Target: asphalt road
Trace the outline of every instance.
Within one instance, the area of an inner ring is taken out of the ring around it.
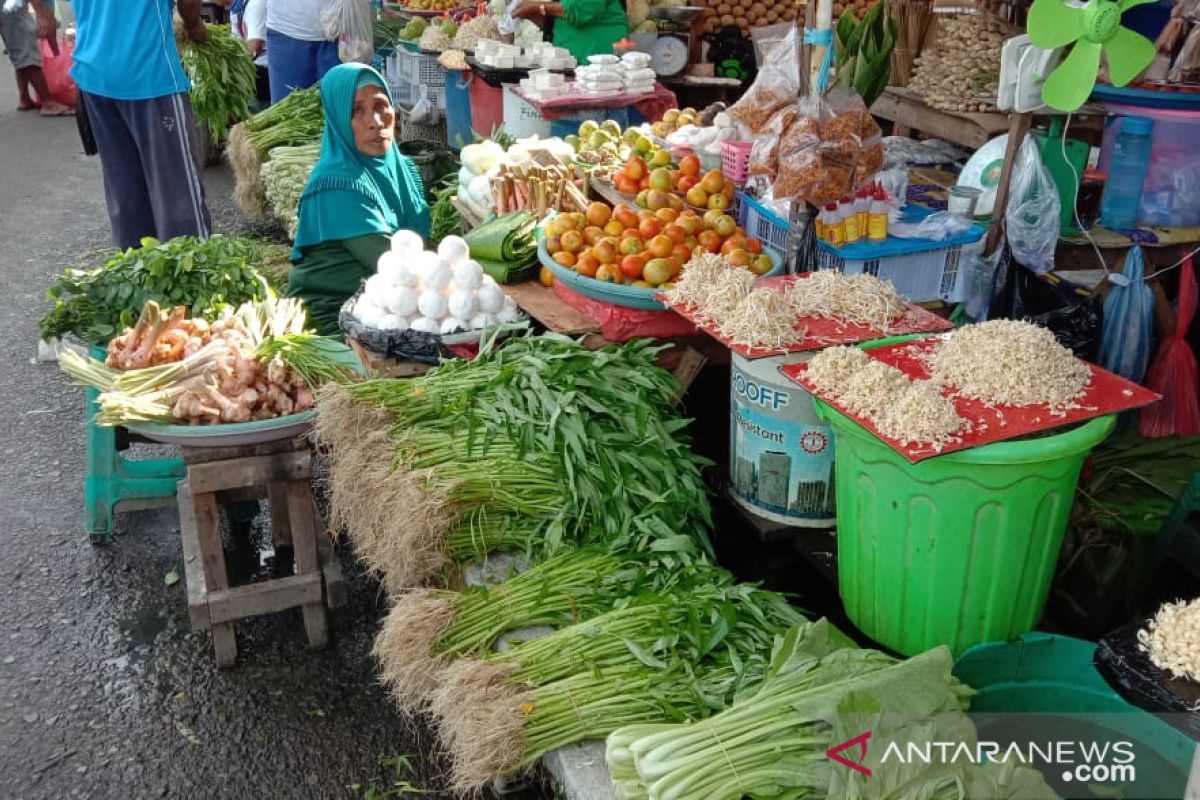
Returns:
[[[68,264],[95,263],[109,242],[99,163],[82,155],[74,121],[18,112],[7,61],[0,74],[0,354],[6,375],[0,382],[0,739],[0,798],[130,797],[247,798],[402,797],[397,781],[436,790],[441,772],[430,732],[396,713],[377,684],[370,648],[382,609],[378,587],[360,575],[350,554],[340,554],[350,580],[350,604],[332,615],[335,645],[325,653],[307,653],[298,611],[242,623],[239,627],[240,664],[232,670],[216,670],[208,635],[188,630],[184,583],[166,584],[166,575],[182,567],[177,515],[174,508],[121,515],[115,544],[100,548],[89,543],[81,526],[83,475],[83,395],[51,364],[36,364],[36,320],[48,305],[43,294],[52,276]],[[229,171],[217,167],[205,175],[217,229],[234,233],[248,226],[231,208]]]

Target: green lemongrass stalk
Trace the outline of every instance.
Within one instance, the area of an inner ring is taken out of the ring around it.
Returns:
[[[112,390],[132,396],[150,392],[156,392],[178,386],[204,373],[214,363],[227,352],[227,348],[222,344],[211,342],[180,361],[147,368],[120,371],[112,383]]]
[[[77,383],[103,391],[112,388],[114,381],[120,376],[121,371],[107,366],[101,361],[84,356],[72,349],[67,348],[59,354],[58,363],[61,369],[66,373]]]
[[[104,426],[114,426],[137,422],[173,422],[172,411],[173,401],[185,390],[179,386],[171,389],[136,395],[112,391],[102,393],[97,400],[98,410],[95,416],[95,423]]]

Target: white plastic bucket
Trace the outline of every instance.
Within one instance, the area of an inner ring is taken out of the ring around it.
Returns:
[[[536,108],[515,93],[513,84],[503,84],[503,115],[505,132],[516,138],[527,138],[533,136],[548,138],[551,132],[551,122],[543,118]]]
[[[735,500],[748,511],[765,519],[793,526],[819,528],[833,527],[836,520],[834,489],[834,461],[832,428],[817,416],[809,393],[783,376],[778,370],[782,365],[807,362],[815,353],[804,353],[752,360],[733,353],[731,371],[730,480]]]

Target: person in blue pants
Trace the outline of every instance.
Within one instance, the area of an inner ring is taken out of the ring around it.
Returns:
[[[188,93],[190,88],[174,38],[172,12],[177,5],[186,35],[195,42],[204,41],[208,32],[201,18],[202,0],[74,0],[76,43],[71,74],[77,85],[102,164],[107,207],[115,245],[122,248],[138,247],[142,238],[152,236],[162,241],[181,235],[208,237],[211,218],[205,200],[193,112]]]
[[[337,40],[329,40],[324,32],[321,15],[328,5],[330,0],[269,0],[266,23],[267,31],[266,48],[269,55],[269,79],[272,104],[279,102],[294,90],[312,87],[332,68],[340,63]]]

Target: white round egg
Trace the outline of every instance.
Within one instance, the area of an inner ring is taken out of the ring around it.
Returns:
[[[484,330],[488,325],[486,313],[481,312],[476,314],[470,319],[469,326],[469,330]]]
[[[437,250],[438,256],[452,266],[470,257],[470,248],[466,241],[461,237],[452,235],[444,238],[440,243]]]
[[[470,320],[474,315],[477,309],[476,295],[473,291],[460,289],[449,293],[447,305],[448,311],[452,316],[461,320]]]
[[[397,278],[399,270],[402,265],[402,258],[397,254],[389,250],[381,254],[377,262],[377,275],[385,279],[388,283],[393,285],[397,283]]]
[[[392,314],[385,314],[379,320],[376,327],[382,330],[402,330],[401,325],[407,323],[404,319],[398,315]]]
[[[419,317],[411,322],[410,326],[411,330],[427,333],[435,334],[440,332],[440,323],[436,320],[425,317]]]
[[[402,287],[415,288],[418,282],[417,277],[410,265],[406,263],[400,263],[397,267],[394,280],[394,285]]]
[[[424,249],[424,243],[421,237],[416,233],[410,230],[399,230],[391,236],[391,250],[401,256],[412,256]]]
[[[441,321],[447,314],[447,297],[438,289],[425,289],[418,298],[417,307],[422,316]]]
[[[489,314],[495,314],[503,307],[504,295],[498,286],[494,284],[490,285],[485,284],[477,290],[477,297],[478,309],[483,312]]]
[[[442,262],[435,252],[423,251],[412,256],[411,269],[419,281],[419,285],[423,288],[432,273]]]
[[[460,319],[451,316],[444,319],[441,324],[440,329],[440,334],[448,334],[466,330],[466,324]]]
[[[378,305],[382,306],[391,289],[391,283],[386,277],[380,274],[375,274],[366,279],[363,295],[369,297]]]
[[[412,317],[418,312],[418,305],[419,293],[415,288],[403,287],[394,287],[388,297],[387,308],[391,313],[406,317]]]
[[[469,290],[478,288],[482,283],[484,272],[476,261],[468,259],[454,264],[452,269],[453,281],[455,288]]]
[[[448,287],[451,282],[453,275],[452,271],[448,264],[440,258],[438,262],[424,278],[424,285],[426,289],[444,289]]]
[[[496,318],[499,323],[504,324],[515,322],[518,318],[515,306],[510,308],[506,305],[497,313]]]

